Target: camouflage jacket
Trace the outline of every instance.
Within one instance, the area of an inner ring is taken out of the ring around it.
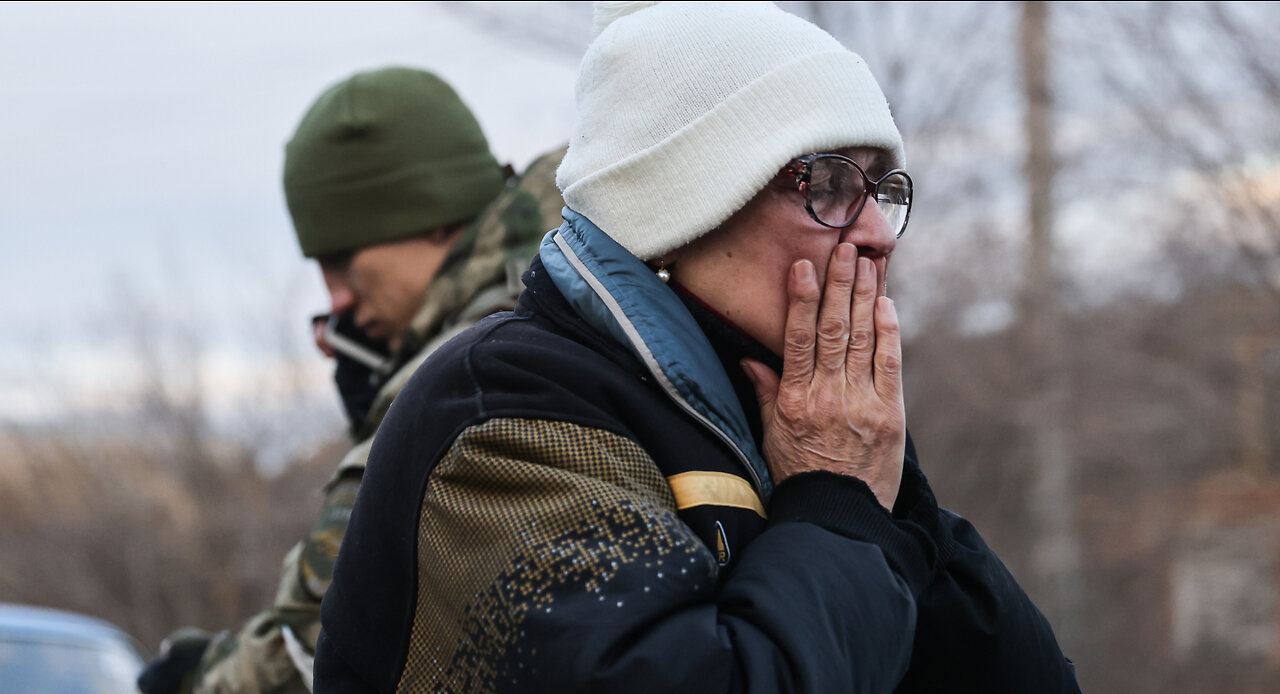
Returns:
[[[379,390],[366,420],[355,432],[356,445],[348,452],[325,488],[321,513],[309,536],[286,555],[274,605],[250,619],[240,630],[216,635],[192,677],[192,694],[309,692],[311,688],[311,663],[320,629],[319,606],[332,578],[332,571],[356,495],[373,438],[389,406],[416,369],[438,347],[488,314],[512,308],[522,287],[519,276],[534,255],[545,232],[558,225],[563,202],[554,181],[555,170],[564,154],[563,149],[539,157],[520,178],[512,178],[503,193],[487,208],[451,250],[430,287],[424,304],[414,319],[396,358],[398,367]]]

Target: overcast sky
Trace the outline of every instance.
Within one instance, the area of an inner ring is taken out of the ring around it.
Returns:
[[[261,399],[263,383],[303,357],[305,383],[337,413],[324,362],[306,345],[306,317],[327,306],[317,272],[299,256],[280,188],[283,146],[305,109],[324,88],[356,71],[396,64],[429,68],[451,81],[478,116],[498,157],[520,167],[569,136],[576,64],[591,35],[589,3],[364,3],[0,4],[0,336],[0,421],[34,421],[75,404],[93,406],[129,398],[125,384],[153,364],[139,359],[137,341],[153,328],[164,345],[187,342],[206,357],[198,371],[212,397]],[[938,87],[957,77],[951,63],[1014,89],[1013,5],[978,5],[978,51],[989,58],[978,71],[947,50],[943,39],[957,31],[954,5],[894,5],[875,9],[875,23],[860,19],[864,5],[840,6],[853,30],[843,38],[865,53],[907,115],[936,99]],[[1100,173],[1074,165],[1079,185],[1065,186],[1060,231],[1065,261],[1093,274],[1085,286],[1152,284],[1134,266],[1156,236],[1133,231],[1117,218],[1114,194],[1088,202]],[[1104,110],[1097,78],[1080,67],[1099,64],[1096,45],[1066,40],[1056,58],[1062,109],[1059,143],[1068,157],[1116,164],[1094,152],[1146,134]],[[966,88],[959,93],[982,108],[966,110],[982,127],[961,133],[968,149],[936,146],[933,159],[972,169],[975,147],[987,178],[1004,178],[1007,227],[1020,225],[1020,108],[1017,101]],[[921,195],[911,234],[894,266],[902,272],[927,249],[946,257],[948,229],[928,229],[957,210],[930,210],[930,193],[956,184],[918,169]],[[881,63],[889,55],[908,56],[915,69],[901,74]],[[157,370],[184,368],[181,353],[156,360]],[[1082,31],[1093,41],[1096,27],[1084,15]],[[1257,16],[1274,23],[1274,4]],[[1171,171],[1156,168],[1157,188]]]
[[[120,326],[131,321],[184,321],[214,353],[230,359],[271,358],[245,351],[279,349],[276,337],[252,340],[255,330],[304,336],[304,318],[326,305],[317,273],[299,257],[279,185],[284,143],[310,102],[328,85],[358,70],[395,64],[430,68],[451,82],[476,112],[498,157],[520,166],[568,137],[577,50],[533,50],[517,33],[537,9],[528,5],[444,8],[433,3],[60,4],[0,5],[0,275],[5,298],[0,314],[0,420],[47,411],[46,380],[71,378],[110,391],[114,363],[129,357]],[[566,46],[586,46],[590,19],[562,17],[567,30]],[[482,33],[477,29],[488,13],[509,21],[507,29]],[[541,9],[560,17],[574,12],[558,6]]]

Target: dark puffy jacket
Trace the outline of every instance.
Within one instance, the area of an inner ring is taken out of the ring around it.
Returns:
[[[938,508],[909,444],[901,495],[889,514],[860,480],[824,473],[800,474],[773,488],[758,450],[759,416],[736,359],[762,350],[674,291],[584,218],[566,209],[566,224],[547,236],[516,311],[487,319],[437,352],[406,385],[378,435],[323,612],[323,631],[316,663],[316,692],[1077,692],[1073,667],[1061,654],[1048,624],[969,523]]]

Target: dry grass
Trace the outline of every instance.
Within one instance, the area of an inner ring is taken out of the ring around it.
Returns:
[[[100,436],[9,432],[0,444],[0,567],[0,600],[45,605],[97,615],[120,625],[152,649],[170,630],[188,623],[215,630],[231,627],[270,602],[279,578],[280,561],[287,549],[305,534],[320,506],[319,488],[332,472],[340,448],[331,447],[311,460],[299,461],[277,478],[264,478],[253,466],[250,452],[230,447],[214,452],[167,439],[123,440]]]

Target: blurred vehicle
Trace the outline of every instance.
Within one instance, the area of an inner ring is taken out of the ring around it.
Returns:
[[[0,687],[3,691],[27,694],[137,694],[135,680],[142,666],[142,660],[131,638],[119,629],[102,620],[79,614],[44,608],[0,603]]]

